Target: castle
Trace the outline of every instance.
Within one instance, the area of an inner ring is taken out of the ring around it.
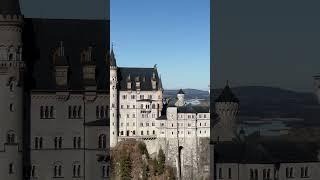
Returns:
[[[107,155],[109,151],[109,126],[108,122],[109,110],[109,97],[108,78],[109,74],[107,66],[109,43],[109,21],[101,20],[80,20],[25,18],[20,11],[19,0],[1,0],[0,5],[0,83],[1,98],[0,109],[2,115],[0,123],[0,178],[8,180],[35,179],[109,179],[109,167]]]
[[[160,148],[164,150],[168,163],[177,168],[178,172],[183,179],[192,179],[209,177],[209,144],[210,132],[219,131],[219,135],[215,138],[221,141],[232,140],[235,136],[235,121],[239,110],[238,100],[232,93],[228,85],[220,95],[219,100],[216,104],[217,113],[220,117],[212,131],[210,127],[210,107],[194,106],[185,103],[185,93],[180,89],[177,93],[176,98],[164,98],[162,82],[156,66],[152,68],[141,68],[121,67],[117,66],[117,61],[112,48],[110,60],[110,148],[115,147],[118,142],[133,139],[144,141],[150,154],[157,153]],[[200,174],[197,178],[196,174]]]

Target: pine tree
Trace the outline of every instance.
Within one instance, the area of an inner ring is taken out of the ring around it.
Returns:
[[[165,155],[162,149],[159,149],[158,158],[158,172],[160,175],[164,173],[165,169]]]
[[[129,155],[127,154],[123,154],[120,158],[120,176],[122,180],[131,180],[132,162]]]

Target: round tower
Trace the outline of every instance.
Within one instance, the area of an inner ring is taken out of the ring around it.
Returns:
[[[22,57],[22,41],[21,34],[22,36],[23,17],[21,14],[20,9],[19,0],[1,0],[0,5],[0,113],[2,117],[0,121],[0,164],[1,168],[0,175],[1,179],[14,180],[23,179],[23,170],[22,155],[23,147],[22,148],[23,141],[23,117],[24,113],[23,98],[23,80],[22,76],[24,67],[24,63]]]
[[[184,106],[185,104],[185,94],[182,89],[180,89],[177,94],[177,99],[178,99],[176,103],[176,106]]]
[[[318,101],[319,105],[320,103],[320,74],[315,76],[314,77],[314,92]]]
[[[224,141],[230,141],[235,138],[236,134],[235,132],[236,128],[236,119],[239,112],[239,101],[237,97],[233,94],[228,84],[228,82],[226,86],[223,90],[220,96],[216,99],[215,104],[215,110],[216,112],[219,117],[219,122],[221,130],[218,132],[222,133],[217,136],[219,136],[219,140]]]
[[[118,83],[117,76],[117,66],[115,56],[112,48],[110,58],[110,147],[114,147],[117,144],[118,140],[118,91],[117,87]]]

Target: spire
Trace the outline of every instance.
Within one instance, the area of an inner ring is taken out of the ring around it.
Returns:
[[[116,61],[115,55],[113,49],[113,44],[112,47],[110,55],[110,66],[117,66]]]
[[[231,88],[229,86],[229,81],[227,81],[226,85],[221,94],[217,99],[216,102],[232,102],[239,103],[239,99],[235,96],[231,90]]]
[[[0,14],[4,15],[8,14],[13,15],[20,15],[21,13],[19,0],[1,0],[0,3]]]
[[[177,94],[185,94],[182,89],[180,89]]]

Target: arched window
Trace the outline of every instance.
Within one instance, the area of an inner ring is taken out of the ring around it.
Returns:
[[[101,149],[105,149],[106,147],[106,135],[105,134],[101,134],[99,137],[99,148]]]
[[[11,52],[9,55],[9,61],[12,61],[13,59],[13,54]]]
[[[155,104],[152,104],[152,109],[155,109]]]
[[[42,149],[43,145],[43,138],[41,136],[39,139],[39,148]]]
[[[45,118],[48,118],[49,114],[48,106],[46,106],[45,109]]]
[[[108,166],[104,164],[103,166],[102,164],[102,177],[104,178],[109,177],[109,170]]]
[[[56,162],[55,164],[54,162],[54,168],[53,171],[54,169],[53,176],[56,177],[62,177],[62,164],[60,162]]]
[[[155,135],[155,130],[153,130],[153,135]]]
[[[62,148],[62,137],[59,137],[59,148]]]
[[[77,106],[74,106],[73,109],[73,118],[76,118],[77,116]]]
[[[53,113],[54,109],[52,105],[50,108],[50,116],[49,114],[50,118],[53,118]]]
[[[81,167],[79,163],[77,162],[73,164],[73,177],[80,177],[81,175]]]
[[[99,113],[100,115],[99,107],[100,106],[96,106],[96,118],[99,119]]]
[[[10,144],[14,144],[15,142],[15,137],[16,139],[15,134],[13,131],[9,131],[7,134],[7,143]]]
[[[36,177],[37,176],[36,173],[36,167],[37,166],[33,165],[31,167],[31,173],[30,171],[31,177]]]
[[[14,167],[13,163],[10,163],[9,166],[9,174],[14,174]]]
[[[54,146],[56,150],[58,147],[58,137],[55,137],[54,142]]]
[[[69,119],[71,119],[72,113],[72,107],[70,105],[68,108],[68,115]]]
[[[78,118],[81,118],[81,108],[83,107],[79,106],[78,107]]]
[[[102,105],[100,111],[101,118],[105,117],[104,116],[104,107]]]

